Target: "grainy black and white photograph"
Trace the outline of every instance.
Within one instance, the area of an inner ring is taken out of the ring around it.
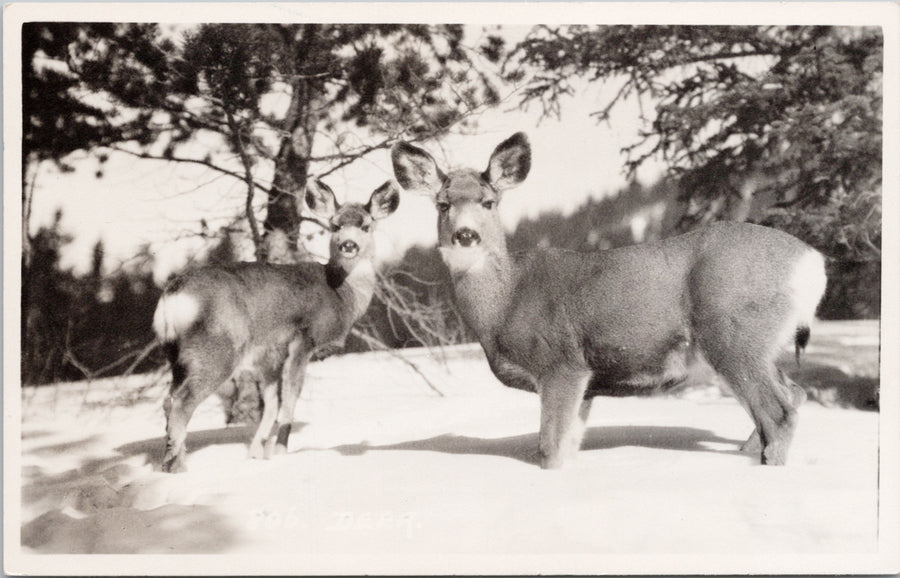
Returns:
[[[4,570],[11,574],[839,574],[900,572],[897,332],[898,216],[898,4],[889,3],[362,3],[268,4],[12,4],[4,12]]]

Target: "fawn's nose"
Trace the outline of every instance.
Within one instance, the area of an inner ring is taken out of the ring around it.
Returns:
[[[356,255],[359,251],[359,245],[354,241],[350,240],[346,240],[337,245],[342,254],[347,257],[352,257]]]
[[[481,242],[480,236],[477,232],[469,228],[460,228],[453,234],[452,239],[453,243],[465,247],[477,245]]]

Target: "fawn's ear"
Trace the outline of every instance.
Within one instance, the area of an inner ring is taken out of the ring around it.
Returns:
[[[445,176],[429,153],[419,148],[402,141],[393,146],[391,156],[396,179],[402,188],[411,192],[426,194],[432,197],[436,196],[444,182]]]
[[[332,217],[336,212],[339,206],[334,193],[326,184],[316,179],[307,181],[304,196],[304,202],[307,208],[317,217],[326,221]]]
[[[379,220],[384,218],[395,212],[399,205],[400,199],[400,195],[398,190],[394,185],[392,181],[387,181],[373,192],[369,200],[364,208],[369,212],[373,219]]]
[[[525,133],[518,132],[499,144],[491,155],[488,168],[484,173],[484,177],[496,190],[501,191],[512,188],[524,181],[530,171],[531,161],[531,151],[529,142]]]

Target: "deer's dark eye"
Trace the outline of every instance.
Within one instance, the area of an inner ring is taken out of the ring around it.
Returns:
[[[438,202],[437,205],[438,210],[442,213],[446,213],[450,208],[450,203],[446,202]]]
[[[341,225],[332,223],[331,226],[331,232],[333,232],[334,233],[339,231],[342,227]]]
[[[367,233],[370,231],[371,227],[371,225],[369,224],[363,224],[361,228],[363,232]]]
[[[482,206],[487,210],[492,210],[495,205],[496,201],[492,200],[487,200],[482,202]]]

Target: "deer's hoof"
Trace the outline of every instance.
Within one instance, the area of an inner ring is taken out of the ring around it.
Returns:
[[[540,464],[542,469],[549,470],[557,470],[562,468],[565,463],[565,459],[560,454],[552,454],[548,455],[542,453]]]
[[[183,473],[187,471],[187,469],[184,458],[180,457],[175,458],[170,460],[165,461],[162,466],[162,471],[168,473]]]
[[[261,444],[257,443],[251,443],[248,452],[248,457],[251,459],[263,459],[267,457]]]

